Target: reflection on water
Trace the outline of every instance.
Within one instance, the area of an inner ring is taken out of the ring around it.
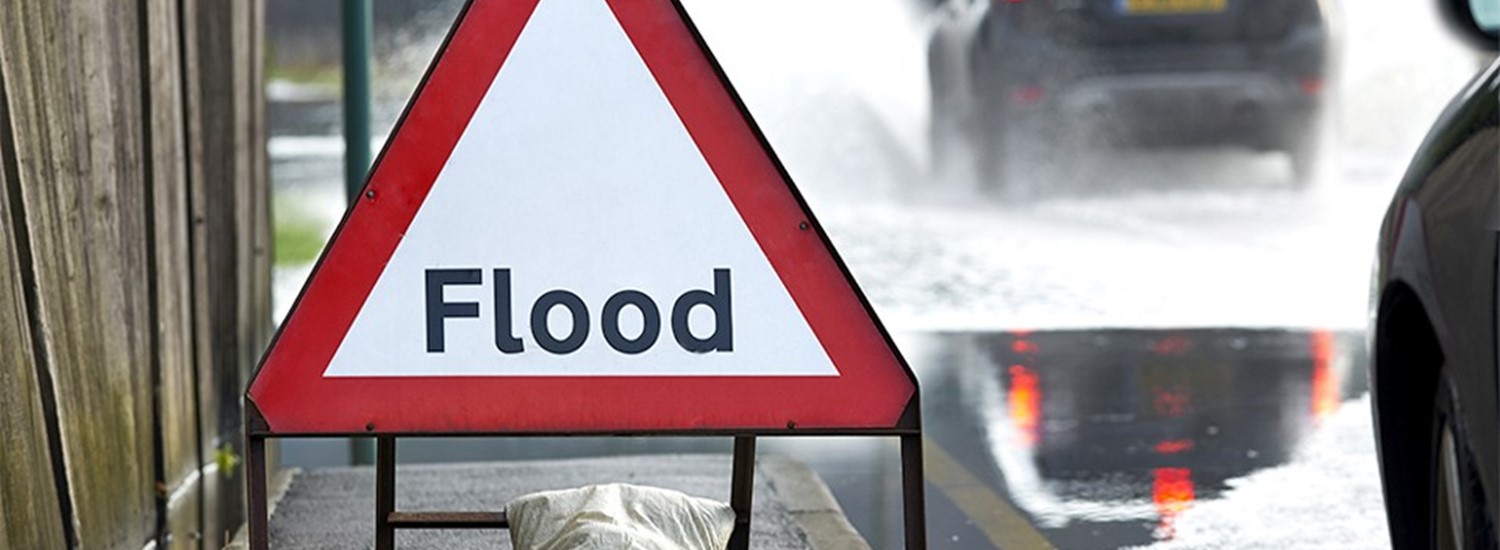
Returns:
[[[951,365],[966,408],[978,415],[974,422],[986,431],[993,460],[1011,498],[1060,544],[1072,534],[1108,527],[1109,546],[1173,538],[1175,519],[1201,499],[1214,499],[1225,490],[1227,480],[1288,461],[1298,442],[1338,407],[1343,397],[1362,391],[1362,338],[1356,333],[1237,329],[1233,330],[1097,330],[952,334],[940,336],[941,362]]]
[[[1159,517],[1159,526],[1155,533],[1157,538],[1171,538],[1174,534],[1173,522],[1177,515],[1190,507],[1195,497],[1191,468],[1155,468],[1153,472],[1152,499]]]

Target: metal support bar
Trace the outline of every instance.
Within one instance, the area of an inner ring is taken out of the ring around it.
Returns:
[[[733,469],[730,502],[736,516],[734,529],[731,534],[728,546],[728,550],[748,550],[752,509],[754,479],[756,436],[736,436],[734,440]]]
[[[396,488],[396,436],[383,435],[375,437],[376,494],[375,499],[376,538],[374,547],[378,550],[393,550],[396,529],[501,529],[509,527],[505,512],[395,512]],[[922,436],[918,432],[899,435],[901,448],[905,547],[909,550],[926,550],[926,532]],[[247,467],[249,541],[251,550],[267,550],[269,546],[269,525],[268,494],[265,450],[268,428],[247,421]],[[753,499],[756,440],[755,435],[735,435],[730,503],[737,516],[728,546],[729,550],[748,550]]]
[[[509,527],[508,519],[504,511],[498,512],[393,512],[388,516],[390,525],[396,529],[504,529]]]
[[[247,434],[246,481],[248,488],[248,510],[249,546],[251,550],[269,550],[269,512],[267,478],[267,466],[265,454],[266,438],[261,436]]]
[[[372,14],[371,0],[343,0],[341,6],[343,101],[343,116],[345,151],[345,185],[347,202],[352,205],[357,199],[363,187],[371,161],[370,146],[370,120],[371,116],[370,65]],[[373,463],[373,442],[368,438],[356,437],[349,439],[350,464],[355,465],[369,465]]]
[[[395,482],[396,444],[394,436],[377,436],[376,441],[376,501],[375,505],[376,523],[376,537],[375,546],[376,550],[393,550],[395,527],[390,521],[394,512],[396,491]]]
[[[907,550],[926,550],[925,487],[923,469],[923,437],[919,435],[900,435],[903,490],[903,509],[905,528],[905,546]]]
[[[346,196],[351,203],[357,198],[363,187],[371,160],[370,147],[370,64],[372,11],[371,0],[343,0],[341,6],[343,70],[343,109],[344,119]]]

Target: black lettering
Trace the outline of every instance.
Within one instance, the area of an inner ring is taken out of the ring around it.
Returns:
[[[567,354],[577,350],[586,340],[589,328],[589,316],[584,302],[574,293],[560,289],[547,292],[537,299],[531,311],[531,330],[534,338],[543,349],[554,354]],[[550,311],[559,304],[569,310],[572,318],[572,329],[566,338],[558,339],[551,334],[548,319]]]
[[[445,351],[444,331],[444,318],[477,318],[479,314],[478,302],[444,302],[443,291],[445,285],[476,285],[481,283],[481,271],[477,269],[427,269],[425,273],[426,327],[427,351],[431,353],[440,353]]]
[[[520,353],[524,351],[524,345],[521,339],[515,336],[512,325],[512,303],[510,269],[505,269],[493,269],[494,279],[495,328],[494,334],[495,344],[498,350],[506,354]]]
[[[684,350],[696,353],[704,353],[712,351],[733,352],[733,330],[731,284],[730,269],[714,269],[714,291],[694,290],[685,293],[675,301],[672,313],[672,326],[675,339]],[[700,338],[691,333],[688,321],[692,308],[699,305],[707,305],[715,315],[715,330],[708,338]]]
[[[601,323],[604,335],[610,346],[620,352],[628,354],[639,354],[651,348],[658,339],[661,322],[659,311],[654,301],[644,293],[634,290],[623,290],[610,297],[602,310]],[[621,311],[626,305],[633,305],[640,311],[643,319],[642,332],[634,339],[628,339],[620,332],[619,319]]]

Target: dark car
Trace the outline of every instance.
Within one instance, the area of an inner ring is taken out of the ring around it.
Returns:
[[[928,57],[933,100],[932,147],[934,167],[942,171],[971,160],[980,179],[1006,193],[1023,192],[1027,168],[1056,164],[1082,146],[1137,147],[1239,147],[1288,153],[1296,183],[1310,181],[1323,134],[1320,113],[1328,86],[1332,27],[1327,0],[953,0],[941,6]]]
[[[1497,354],[1500,302],[1500,239],[1500,105],[1500,62],[1495,62],[1467,86],[1439,118],[1409,166],[1384,219],[1372,287],[1371,382],[1382,480],[1392,542],[1399,549],[1456,548],[1497,548],[1496,513],[1500,511],[1500,398]],[[1498,10],[1477,3],[1495,0],[1471,0],[1492,11],[1487,33],[1466,17],[1463,26],[1493,51]],[[1467,17],[1466,0],[1442,0]]]

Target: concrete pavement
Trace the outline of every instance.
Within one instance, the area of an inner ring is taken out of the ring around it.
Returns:
[[[728,502],[732,464],[728,455],[651,455],[587,459],[397,466],[397,511],[499,511],[513,498],[535,491],[568,488],[600,483],[621,482],[669,488],[692,495]],[[281,549],[371,548],[374,531],[374,472],[372,466],[291,471],[278,499],[276,487],[272,488],[271,548]],[[854,530],[822,481],[807,466],[786,457],[768,455],[757,458],[751,544],[756,549],[868,550],[869,546]],[[509,534],[502,530],[455,530],[451,531],[397,531],[398,548],[509,548]],[[243,531],[227,548],[247,548]]]

